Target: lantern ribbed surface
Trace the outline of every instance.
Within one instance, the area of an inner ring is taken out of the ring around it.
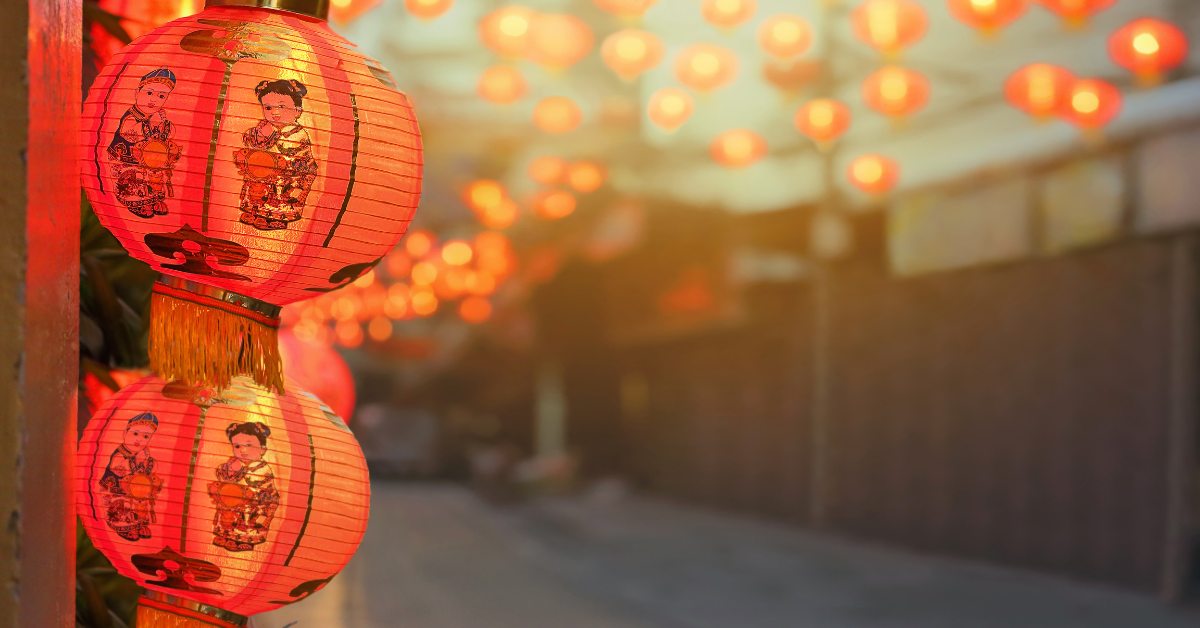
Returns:
[[[422,166],[421,139],[412,108],[388,72],[318,20],[280,11],[212,6],[196,15],[176,20],[143,35],[117,53],[92,85],[82,113],[82,184],[100,220],[133,256],[164,272],[280,306],[347,285],[379,261],[403,234],[419,201]]]
[[[251,615],[304,599],[330,581],[345,565],[359,545],[367,525],[370,492],[368,473],[360,448],[342,420],[317,399],[289,382],[286,394],[277,395],[243,377],[235,378],[230,389],[219,392],[148,376],[120,390],[96,411],[83,433],[76,457],[77,511],[91,540],[119,572],[148,589],[189,599],[242,615]]]

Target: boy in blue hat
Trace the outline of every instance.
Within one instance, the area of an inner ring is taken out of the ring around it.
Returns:
[[[162,481],[155,473],[156,464],[147,446],[159,426],[157,417],[150,413],[141,413],[129,419],[124,434],[123,443],[114,450],[100,482],[101,489],[105,492],[106,524],[126,540],[135,541],[152,537],[148,526],[157,520],[154,511],[156,495],[161,491]]]
[[[135,97],[135,102],[121,117],[118,129],[110,143],[108,153],[111,159],[117,199],[135,215],[146,218],[169,213],[164,198],[173,197],[172,169],[181,152],[180,146],[171,140],[174,131],[172,123],[164,116],[163,108],[176,84],[176,77],[172,71],[164,67],[145,74],[139,83]]]

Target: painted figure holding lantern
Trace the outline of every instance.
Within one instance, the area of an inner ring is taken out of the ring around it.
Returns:
[[[260,230],[286,229],[289,223],[300,219],[309,192],[317,174],[317,164],[307,132],[297,119],[303,112],[303,99],[308,89],[296,80],[263,80],[254,89],[263,110],[263,120],[242,134],[243,148],[235,152],[235,161],[243,180],[241,195],[241,221]]]
[[[279,493],[275,485],[275,476],[271,466],[263,459],[271,429],[260,422],[230,423],[225,431],[235,455],[216,469],[217,480],[209,485],[210,496],[217,509],[213,525],[213,544],[234,552],[250,551],[265,540],[279,502]]]
[[[152,537],[148,525],[155,523],[155,498],[162,488],[162,481],[156,474],[156,463],[147,446],[159,426],[157,417],[150,413],[141,413],[129,419],[124,432],[122,444],[113,451],[99,483],[104,496],[105,520],[108,526],[124,539],[134,541]]]
[[[164,199],[175,196],[171,180],[174,165],[180,156],[181,147],[171,139],[174,131],[171,121],[166,118],[162,110],[176,83],[176,76],[170,69],[163,67],[144,74],[138,86],[134,103],[122,116],[117,130],[108,146],[108,154],[112,162],[111,170],[115,183],[115,194],[120,203],[135,215],[146,218],[169,213]]]

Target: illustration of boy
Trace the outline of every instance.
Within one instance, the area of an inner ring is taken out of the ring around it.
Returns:
[[[133,541],[152,537],[148,525],[155,523],[155,498],[162,488],[162,480],[155,474],[156,463],[147,446],[159,426],[157,417],[150,413],[141,413],[129,419],[123,435],[123,443],[114,450],[99,483],[103,492],[107,525],[123,538]]]
[[[139,83],[134,103],[123,115],[108,149],[111,161],[117,199],[135,215],[146,218],[169,213],[164,199],[173,197],[172,170],[181,153],[181,147],[171,139],[174,132],[173,124],[164,116],[163,107],[176,85],[176,77],[172,71],[164,67],[145,74]]]

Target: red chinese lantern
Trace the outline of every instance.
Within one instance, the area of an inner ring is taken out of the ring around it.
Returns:
[[[584,20],[569,14],[536,14],[531,22],[529,36],[528,58],[534,62],[545,67],[555,69],[565,69],[580,61],[590,53],[594,44],[594,37],[590,28]]]
[[[812,45],[813,36],[811,27],[805,19],[796,15],[779,14],[771,17],[763,21],[758,30],[757,36],[760,47],[769,54],[782,61],[787,61],[806,52]]]
[[[820,145],[826,146],[835,141],[849,129],[852,117],[849,107],[839,101],[823,98],[810,101],[801,106],[795,114],[794,123],[798,131],[814,140]]]
[[[926,105],[930,96],[929,81],[921,74],[915,71],[893,66],[889,66],[881,69],[868,76],[862,87],[862,96],[867,105],[878,112],[893,118],[900,118],[914,114]]]
[[[206,628],[244,626],[249,616],[304,599],[334,578],[355,552],[367,525],[370,489],[367,469],[360,448],[343,421],[317,398],[290,382],[282,396],[239,376],[223,391],[148,376],[122,389],[99,408],[82,434],[76,457],[76,511],[92,542],[122,574],[146,589],[138,609],[138,625]]]
[[[949,7],[952,14],[965,24],[986,34],[995,32],[1020,18],[1028,8],[1028,0],[949,0]]]
[[[423,21],[429,21],[441,16],[449,10],[453,4],[453,0],[404,0],[405,7],[412,15]]]
[[[623,79],[630,80],[642,73],[658,65],[662,60],[664,53],[664,47],[660,38],[650,32],[636,29],[625,29],[616,32],[606,38],[601,47],[601,57],[605,64]]]
[[[928,25],[928,19],[924,8],[919,4],[911,0],[866,0],[853,11],[851,17],[855,34],[860,40],[887,55],[893,56],[916,43],[924,36]]]
[[[669,87],[658,90],[651,96],[647,108],[647,115],[653,123],[667,131],[674,131],[690,118],[694,110],[694,102],[691,96],[685,91]]]
[[[280,331],[279,342],[286,378],[301,388],[311,392],[348,423],[353,416],[356,403],[356,392],[352,374],[344,359],[328,344],[298,338],[289,328]]]
[[[728,29],[740,25],[753,18],[757,8],[757,0],[703,0],[701,7],[702,15],[706,21],[715,26]]]
[[[510,104],[522,98],[527,90],[526,80],[517,68],[505,65],[491,67],[483,72],[477,85],[477,93],[486,100],[495,104]]]
[[[551,96],[543,99],[536,104],[533,114],[534,123],[542,131],[552,134],[563,134],[574,130],[582,123],[583,117],[582,111],[570,98],[559,96]]]
[[[1089,17],[1115,4],[1116,0],[1033,0],[1039,4],[1060,16],[1068,26],[1077,27],[1085,24]]]
[[[689,87],[701,92],[711,91],[726,86],[736,77],[738,68],[737,57],[728,48],[706,44],[696,44],[684,49],[676,58],[674,67],[675,73],[680,82]]]
[[[1163,74],[1179,67],[1187,58],[1189,46],[1187,37],[1179,27],[1165,21],[1149,18],[1134,20],[1110,35],[1108,42],[1109,55],[1115,63],[1136,74],[1142,84],[1151,85],[1159,82]]]
[[[1071,72],[1061,67],[1040,63],[1025,66],[1010,76],[1005,82],[1005,97],[1013,106],[1039,119],[1046,119],[1059,113],[1065,105],[1076,78]]]
[[[899,165],[892,159],[876,154],[869,154],[858,157],[851,162],[847,171],[848,180],[857,188],[869,194],[883,194],[893,190],[899,178]]]
[[[566,172],[566,179],[571,188],[580,193],[590,193],[599,189],[606,179],[607,172],[603,165],[588,161],[579,161],[570,164]]]
[[[1074,125],[1084,129],[1098,129],[1106,125],[1121,112],[1123,98],[1120,90],[1110,83],[1097,79],[1077,80],[1072,86],[1062,116]]]
[[[489,48],[501,55],[511,57],[519,57],[525,54],[529,45],[529,36],[535,12],[527,8],[519,6],[508,6],[488,13],[479,24],[480,39]]]
[[[710,155],[713,160],[724,167],[734,169],[742,168],[752,165],[764,157],[769,150],[765,140],[758,133],[745,129],[734,129],[725,132],[714,138],[710,145]]]
[[[604,11],[625,18],[635,18],[641,16],[651,7],[658,2],[656,0],[594,0],[595,4]]]
[[[82,112],[81,182],[98,217],[130,254],[165,275],[153,290],[149,367],[163,377],[223,387],[238,373],[249,373],[260,384],[283,387],[276,342],[280,306],[344,287],[378,263],[403,234],[419,200],[422,160],[420,136],[410,104],[386,70],[354,49],[322,20],[290,12],[235,6],[211,6],[195,16],[181,18],[152,31],[122,49],[96,79]]]

